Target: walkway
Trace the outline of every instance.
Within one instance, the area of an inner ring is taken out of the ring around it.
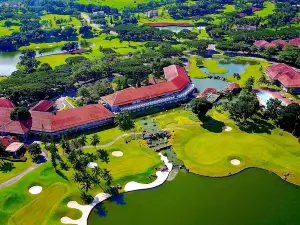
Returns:
[[[100,26],[97,24],[91,22],[91,19],[89,15],[84,13],[81,13],[81,15],[86,21],[88,25],[98,30],[101,30]]]
[[[0,184],[0,188],[6,187],[11,185],[15,183],[30,172],[34,170],[39,166],[43,164],[43,163],[36,163],[21,173],[14,177]],[[43,158],[44,156],[45,161],[49,160],[48,159],[48,153],[44,151],[42,153]]]

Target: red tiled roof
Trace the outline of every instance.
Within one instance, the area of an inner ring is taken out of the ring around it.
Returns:
[[[273,80],[277,80],[281,83],[286,87],[300,87],[300,74],[293,69],[289,66],[283,63],[279,64],[275,64],[268,67],[267,68],[267,73],[269,77]]]
[[[283,45],[284,46],[288,43],[284,40],[278,39],[279,40],[275,40],[271,41],[271,42],[269,46]]]
[[[61,111],[54,113],[43,112],[33,111],[31,112],[32,120],[32,125],[31,130],[36,131],[55,132],[68,129],[86,124],[95,122],[115,117],[113,116],[115,115],[104,107],[104,106],[97,104],[92,105],[87,105],[82,107]]]
[[[216,94],[217,93],[217,89],[213,88],[207,88],[205,89],[201,92],[199,96],[202,97],[204,97],[208,94]]]
[[[5,137],[0,137],[0,142],[6,147],[10,145],[12,143],[16,141],[18,141],[18,140],[16,137],[12,136],[3,136]]]
[[[260,11],[261,9],[262,8],[252,7],[252,12]]]
[[[94,105],[88,105],[81,107],[58,112],[56,114],[47,112],[31,111],[31,119],[24,121],[10,121],[10,111],[13,109],[7,108],[0,108],[0,132],[7,133],[21,134],[25,134],[31,130],[33,131],[56,132],[90,123],[112,118],[114,117],[114,114],[101,105],[96,104]]]
[[[292,18],[292,21],[300,21],[300,16],[295,16],[297,17]]]
[[[148,83],[153,85],[154,84],[162,83],[166,81],[158,78],[152,77],[149,78],[148,79]]]
[[[300,46],[300,37],[298,38],[297,38],[289,40],[289,42],[287,43],[295,45]]]
[[[0,99],[0,107],[7,108],[14,108],[15,106],[9,99],[1,98]]]
[[[146,23],[146,25],[153,27],[163,27],[172,26],[187,27],[191,27],[194,25],[189,23],[186,23],[182,22],[184,23],[168,22],[155,22],[153,23]]]
[[[259,48],[261,48],[268,47],[270,43],[264,40],[257,40],[259,41],[255,41],[254,45]]]
[[[188,77],[184,68],[176,65],[172,65],[164,68],[164,72],[165,76],[168,81],[161,83],[153,85],[136,88],[128,88],[103,97],[102,98],[105,102],[112,106],[117,106],[129,104],[135,102],[149,99],[162,96],[171,93],[177,92],[181,90],[191,83]]]
[[[238,14],[240,17],[244,17],[248,15],[245,13],[240,13]]]
[[[5,133],[24,134],[26,134],[29,130],[30,124],[27,122],[29,121],[14,121],[10,120],[10,112],[14,109],[10,108],[0,108],[0,132]]]
[[[35,111],[39,111],[46,112],[56,103],[54,102],[45,100],[41,100],[41,101],[31,108],[30,110]]]

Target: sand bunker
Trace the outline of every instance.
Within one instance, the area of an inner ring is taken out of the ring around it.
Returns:
[[[237,159],[233,159],[229,162],[231,162],[231,164],[236,166],[240,165],[241,161]]]
[[[113,151],[112,154],[113,156],[118,157],[122,157],[123,156],[123,152],[119,151]]]
[[[37,194],[41,193],[42,191],[42,187],[40,186],[33,186],[30,188],[29,189],[30,194],[36,195]]]
[[[227,132],[232,130],[232,128],[228,126],[224,126],[221,128],[225,131],[227,131]]]
[[[87,167],[92,169],[98,166],[97,163],[93,162],[89,162],[87,166]]]

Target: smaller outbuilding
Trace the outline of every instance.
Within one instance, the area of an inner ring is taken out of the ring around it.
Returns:
[[[24,146],[24,143],[18,142],[14,142],[12,143],[8,146],[7,147],[5,150],[8,155],[15,158],[21,157],[25,152],[26,150]]]

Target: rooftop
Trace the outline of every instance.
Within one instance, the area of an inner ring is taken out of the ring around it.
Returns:
[[[41,100],[41,101],[31,108],[30,110],[35,111],[39,111],[46,112],[56,103],[54,102],[45,100]]]
[[[283,63],[279,63],[281,64],[275,64],[268,67],[267,68],[267,73],[269,77],[273,80],[277,80],[281,82],[284,86],[288,88],[288,87],[292,88],[293,87],[300,87],[300,74],[297,72],[291,67]]]
[[[24,145],[24,143],[16,142],[14,142],[10,144],[6,149],[7,152],[11,152],[13,153],[17,151],[23,147]]]
[[[8,100],[10,99],[0,98],[0,107],[7,108],[13,108],[16,106],[11,102],[13,101]]]
[[[163,96],[167,94],[174,93],[179,91],[185,88],[190,82],[190,81],[184,68],[176,65],[172,65],[164,68],[164,73],[167,81],[162,83],[157,84],[138,88],[128,88],[103,97],[102,96],[102,100],[112,106],[118,106],[123,105],[130,104],[134,102],[141,101]]]

